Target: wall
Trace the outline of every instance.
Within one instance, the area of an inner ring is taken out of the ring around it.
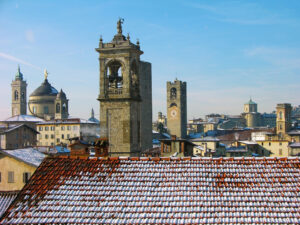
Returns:
[[[21,190],[25,184],[23,182],[23,173],[26,172],[30,172],[31,174],[32,175],[36,169],[36,167],[32,166],[8,156],[1,154],[0,157],[0,170],[1,174],[0,191],[10,191]],[[8,171],[14,171],[14,183],[8,183]]]
[[[265,151],[269,151],[271,157],[285,157],[289,156],[289,147],[288,149],[289,142],[285,140],[281,140],[283,141],[258,141],[256,142],[260,145],[260,149],[262,149]]]

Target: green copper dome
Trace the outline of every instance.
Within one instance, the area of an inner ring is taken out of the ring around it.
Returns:
[[[15,80],[23,80],[23,75],[20,71],[20,67],[18,64],[18,70],[15,76]]]

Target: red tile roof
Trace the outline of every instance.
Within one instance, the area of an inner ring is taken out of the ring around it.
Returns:
[[[157,224],[297,224],[300,220],[300,161],[299,157],[291,158],[222,158],[218,159],[208,158],[123,158],[96,159],[59,157],[61,158],[46,158],[33,175],[28,183],[23,189],[4,215],[1,222],[5,224],[35,224],[39,223],[56,224]]]
[[[18,191],[0,191],[0,218],[2,215],[6,210],[12,202],[16,197],[18,193]]]

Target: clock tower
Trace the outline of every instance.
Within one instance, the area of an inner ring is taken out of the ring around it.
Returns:
[[[183,82],[176,79],[174,82],[167,82],[167,126],[169,131],[171,135],[176,135],[177,137],[184,138],[186,137],[187,129],[187,110],[186,89],[186,82]]]

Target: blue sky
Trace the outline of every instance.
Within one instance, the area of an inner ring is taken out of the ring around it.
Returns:
[[[187,82],[188,118],[202,117],[209,113],[239,114],[243,108],[243,104],[251,97],[257,103],[259,112],[270,112],[274,110],[277,103],[288,102],[296,105],[300,105],[300,1],[296,0],[223,1],[176,1],[140,1],[110,1],[106,0],[90,1],[83,1],[28,0],[24,1],[2,0],[0,4],[0,94],[1,98],[0,119],[4,119],[10,116],[11,89],[10,85],[19,64],[28,84],[28,95],[43,82],[43,71],[45,67],[49,72],[49,82],[57,89],[63,88],[70,100],[70,115],[88,119],[92,106],[95,110],[95,114],[99,117],[99,103],[96,99],[99,91],[99,72],[98,56],[95,50],[102,34],[104,42],[110,42],[116,32],[116,23],[119,17],[124,18],[123,31],[125,35],[129,32],[133,43],[138,38],[144,52],[141,59],[152,63],[153,98],[153,114],[155,119],[158,111],[166,112],[166,81],[177,78]]]

